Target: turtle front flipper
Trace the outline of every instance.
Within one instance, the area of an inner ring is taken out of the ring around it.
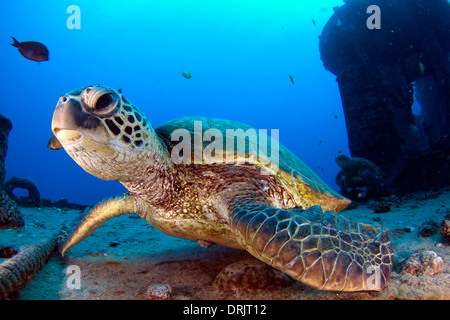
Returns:
[[[125,214],[135,213],[139,214],[140,213],[138,202],[131,194],[125,194],[104,200],[91,209],[87,215],[82,219],[71,234],[67,237],[62,237],[63,241],[58,244],[58,248],[62,256],[69,249],[85,239],[101,226],[108,220],[115,217]]]
[[[247,199],[243,201],[238,198],[227,199],[230,216],[230,223],[231,229],[237,236],[240,243],[247,251],[260,260],[296,279],[316,289],[339,291],[378,291],[384,288],[389,278],[392,267],[393,250],[387,229],[377,235],[375,227],[351,221],[330,211],[323,212],[319,206],[313,206],[307,210],[295,209],[285,210],[272,207],[257,199]]]

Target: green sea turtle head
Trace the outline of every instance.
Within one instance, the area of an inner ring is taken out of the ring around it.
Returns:
[[[335,158],[336,163],[342,168],[348,167],[349,165],[352,161],[352,159],[347,156],[343,154],[338,154]]]
[[[135,177],[140,163],[151,157],[162,156],[164,150],[155,133],[150,123],[142,112],[123,96],[121,92],[102,85],[91,85],[71,91],[60,97],[54,112],[52,122],[52,131],[66,151],[74,160],[80,166],[89,173],[101,179],[126,182]]]

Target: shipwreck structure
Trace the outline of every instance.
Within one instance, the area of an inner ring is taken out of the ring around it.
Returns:
[[[446,185],[450,180],[450,3],[446,0],[404,0],[400,1],[376,0],[347,0],[343,6],[334,8],[334,13],[325,26],[320,37],[320,52],[325,68],[336,75],[343,106],[348,135],[350,152],[353,157],[366,158],[379,166],[389,175],[391,183],[399,193]],[[368,19],[372,19],[369,7],[375,5],[379,9],[378,28],[370,28]],[[420,103],[421,108],[420,112],[413,112],[412,107],[414,103]]]

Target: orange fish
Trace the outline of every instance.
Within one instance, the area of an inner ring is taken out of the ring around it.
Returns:
[[[23,42],[19,42],[13,37],[11,37],[14,41],[11,45],[18,48],[19,52],[26,58],[30,60],[39,62],[41,61],[45,61],[49,60],[49,52],[47,48],[44,44],[38,42],[30,41]]]

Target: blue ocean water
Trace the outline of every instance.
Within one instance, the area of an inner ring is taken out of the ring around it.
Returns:
[[[73,89],[90,84],[98,83],[122,90],[125,96],[146,114],[154,128],[174,118],[190,115],[224,118],[248,123],[258,129],[279,129],[280,142],[289,148],[331,186],[336,189],[335,178],[339,169],[334,159],[339,150],[349,155],[346,130],[339,92],[335,77],[323,67],[318,47],[321,30],[333,12],[332,7],[342,5],[344,1],[252,0],[210,0],[118,1],[44,0],[40,1],[2,0],[0,11],[0,96],[0,113],[12,120],[14,129],[10,133],[7,160],[7,177],[16,176],[32,179],[38,187],[42,197],[54,200],[62,198],[81,204],[94,204],[103,198],[127,191],[120,183],[100,180],[86,173],[62,150],[49,150],[46,146],[51,134],[51,118],[59,96]],[[40,41],[49,48],[49,61],[37,63],[26,59],[11,45],[11,35],[19,41]],[[75,4],[80,10],[80,29],[68,29],[67,22],[73,12],[67,13],[67,8]],[[187,79],[180,74],[185,69],[193,78]],[[295,81],[294,86],[289,78],[290,73]]]

